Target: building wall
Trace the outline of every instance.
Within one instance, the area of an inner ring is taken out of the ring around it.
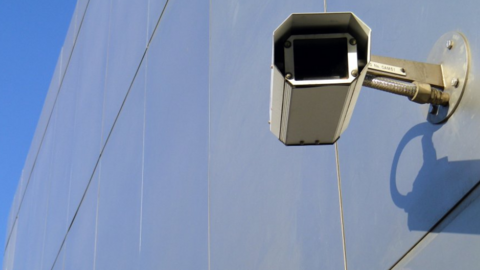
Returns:
[[[474,252],[480,248],[479,190],[480,154],[478,147],[480,94],[476,80],[479,45],[477,2],[396,1],[332,1],[214,0],[208,1],[166,0],[119,1],[79,0],[50,88],[10,214],[3,269],[348,269],[474,269],[480,262]],[[352,11],[372,29],[372,54],[425,62],[433,45],[447,31],[463,32],[470,42],[471,66],[465,94],[456,112],[446,124],[434,126],[425,120],[428,106],[417,105],[404,98],[366,88],[362,90],[349,127],[335,146],[286,147],[269,132],[268,117],[272,32],[292,12],[323,12]]]

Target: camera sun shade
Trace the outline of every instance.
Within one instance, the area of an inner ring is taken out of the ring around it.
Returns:
[[[270,128],[273,134],[287,145],[333,144],[347,127],[367,70],[367,64],[370,60],[370,29],[352,13],[328,13],[324,14],[293,14],[288,18],[273,32],[273,55],[270,110]]]

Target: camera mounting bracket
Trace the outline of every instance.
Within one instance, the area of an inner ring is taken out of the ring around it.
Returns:
[[[470,53],[467,39],[460,33],[455,31],[454,31],[445,34],[436,42],[431,51],[427,61],[431,63],[436,63],[442,67],[444,85],[445,85],[443,92],[448,93],[450,97],[449,102],[447,106],[430,105],[427,116],[427,120],[434,124],[442,123],[450,117],[458,106],[463,95],[468,77],[470,62]]]
[[[368,67],[367,77],[364,82],[364,86],[378,89],[396,94],[408,96],[410,100],[419,103],[430,103],[427,119],[430,123],[437,124],[444,122],[450,117],[458,106],[463,94],[467,80],[469,65],[469,51],[467,39],[461,33],[455,32],[448,32],[441,37],[435,44],[427,60],[429,63],[418,62],[400,59],[372,55]],[[409,86],[389,79],[391,79],[412,83],[415,85]],[[410,89],[416,89],[411,92]]]

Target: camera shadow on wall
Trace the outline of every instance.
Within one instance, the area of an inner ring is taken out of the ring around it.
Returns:
[[[437,231],[467,234],[480,234],[480,218],[464,226],[447,226],[463,210],[475,201],[480,200],[480,188],[478,183],[472,184],[476,179],[465,179],[460,172],[468,172],[469,176],[480,176],[480,160],[449,161],[448,156],[438,158],[432,139],[433,135],[443,125],[435,125],[425,122],[411,128],[403,137],[396,151],[392,164],[390,180],[390,190],[392,199],[396,206],[403,209],[408,215],[408,226],[411,231]],[[417,137],[421,138],[423,157],[423,163],[413,183],[411,191],[405,194],[399,191],[397,184],[402,180],[397,178],[399,161],[406,146]],[[467,190],[465,196],[459,198],[458,202],[452,203],[452,194],[460,194],[463,190]],[[438,213],[448,203],[452,204],[450,210]]]

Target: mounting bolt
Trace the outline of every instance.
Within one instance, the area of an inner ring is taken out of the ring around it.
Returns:
[[[285,49],[286,48],[290,48],[292,44],[291,43],[290,41],[286,41],[284,44]]]
[[[356,45],[357,43],[356,39],[354,38],[353,38],[349,40],[349,43],[352,45]]]
[[[457,78],[453,78],[451,81],[451,86],[452,86],[456,88],[458,87],[459,83],[459,79]]]
[[[286,79],[291,79],[292,78],[292,74],[291,73],[287,73],[285,76]]]
[[[448,40],[446,43],[446,47],[449,51],[450,50],[453,48],[454,42],[452,40]]]
[[[358,70],[354,69],[356,70],[352,70],[351,73],[351,74],[353,77],[357,77],[358,75]]]

